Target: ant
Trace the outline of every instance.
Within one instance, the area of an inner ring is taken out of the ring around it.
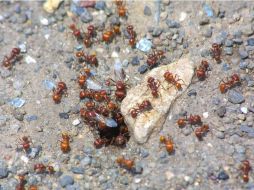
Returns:
[[[126,15],[126,9],[124,5],[123,6],[123,1],[121,0],[115,0],[115,4],[116,4],[119,17],[125,17]]]
[[[250,164],[248,160],[244,160],[243,162],[242,160],[242,163],[240,167],[241,171],[242,169],[243,177],[242,175],[243,181],[247,183],[249,180],[249,173],[251,169],[251,168]]]
[[[147,81],[148,84],[146,85],[151,89],[151,93],[154,98],[157,98],[159,96],[158,91],[158,89],[160,86],[161,85],[159,80],[154,78],[155,77],[149,77]]]
[[[36,173],[46,173],[46,172],[50,174],[53,174],[55,172],[53,166],[48,165],[48,166],[43,165],[45,164],[39,163],[34,165],[34,169]]]
[[[31,146],[31,142],[30,137],[24,136],[20,139],[19,138],[20,142],[20,145],[22,145],[24,151],[27,152],[29,151],[31,147],[29,146]]]
[[[78,40],[83,38],[82,37],[80,29],[77,28],[75,24],[70,24],[72,25],[69,25],[70,30],[72,30],[72,32],[73,36]]]
[[[136,118],[138,114],[147,110],[149,110],[153,107],[152,106],[149,100],[145,100],[140,104],[138,104],[138,108],[132,108],[128,111],[130,112],[132,118]]]
[[[175,77],[170,71],[166,71],[164,74],[164,77],[167,82],[174,85],[177,90],[182,90],[182,84],[179,82],[177,81],[183,81],[181,78],[180,80],[177,74],[175,74]]]
[[[192,115],[192,113],[189,117],[188,119],[186,115],[186,118],[182,118],[178,119],[177,123],[179,127],[184,127],[186,124],[186,122],[187,120],[190,125],[197,125],[202,124],[201,117],[198,115]]]
[[[94,141],[94,145],[96,149],[102,148],[103,145],[105,145],[109,144],[109,140],[104,138],[98,138]]]
[[[221,93],[224,93],[229,89],[233,87],[241,82],[241,80],[238,74],[233,74],[230,78],[229,80],[228,78],[226,82],[225,82],[222,80],[219,85],[219,90],[220,88]]]
[[[61,102],[62,95],[67,92],[67,87],[65,83],[63,82],[58,82],[57,88],[55,89],[53,89],[53,93],[52,97],[53,101],[57,104]]]
[[[98,60],[96,56],[96,54],[88,55],[87,55],[82,51],[78,51],[80,52],[76,52],[76,57],[78,58],[79,62],[83,62],[84,61],[89,64],[96,66],[98,66]]]
[[[80,116],[91,126],[95,126],[97,124],[96,119],[96,112],[93,110],[89,111],[84,109],[85,108],[81,108],[80,111]]]
[[[110,80],[114,82],[114,84],[116,87],[115,96],[118,101],[122,101],[126,96],[126,89],[127,85],[122,81],[120,80],[115,82],[114,80],[110,78],[111,79],[109,79],[106,81],[106,85],[109,86],[110,84]]]
[[[66,153],[70,151],[70,136],[66,133],[62,133],[62,140],[60,140],[61,144],[60,142],[60,147],[63,153]]]
[[[29,190],[38,190],[38,187],[35,185],[30,185]]]
[[[85,84],[87,79],[87,75],[81,74],[80,75],[78,78],[78,83],[81,88],[83,88]]]
[[[102,37],[102,41],[107,42],[105,43],[109,43],[112,42],[113,38],[117,35],[120,34],[120,27],[116,25],[115,24],[112,28],[111,26],[111,29],[104,32],[103,31]]]
[[[87,89],[80,91],[80,99],[88,98],[92,99],[94,95],[94,91]]]
[[[96,36],[96,34],[95,27],[93,25],[89,25],[87,28],[87,33],[84,33],[84,38],[83,42],[84,44],[87,48],[91,46],[92,44],[91,38]]]
[[[125,159],[122,155],[120,158],[119,156],[116,160],[117,163],[122,167],[126,168],[128,170],[132,170],[134,167],[135,163],[133,159]]]
[[[160,143],[163,143],[165,146],[168,153],[170,154],[174,152],[174,144],[172,138],[168,137],[167,139],[165,136],[160,136]]]
[[[209,66],[208,62],[204,60],[203,61],[202,59],[201,64],[196,71],[196,76],[197,76],[199,80],[203,80],[207,77],[206,74],[208,70]]]
[[[212,56],[216,61],[218,63],[222,62],[221,61],[221,48],[219,44],[215,43],[212,44],[211,52]]]
[[[136,43],[136,32],[134,31],[134,27],[132,25],[128,25],[127,28],[127,33],[128,33],[130,37],[129,40],[129,44],[133,49],[135,47]]]
[[[18,58],[18,57],[20,54],[20,48],[13,48],[10,54],[10,56],[5,56],[3,62],[2,60],[2,65],[7,68],[10,69],[11,69],[14,63]]]
[[[19,182],[16,186],[15,190],[25,190],[25,188],[26,180],[24,175],[19,175],[18,178],[19,178]]]
[[[204,125],[200,127],[197,127],[195,130],[195,134],[199,141],[200,140],[201,141],[202,140],[204,135],[209,131],[209,126],[208,125]]]
[[[148,58],[146,62],[149,67],[149,69],[151,69],[155,67],[162,58],[164,58],[164,51],[160,50],[156,50],[158,51],[153,51],[153,53],[148,54]]]

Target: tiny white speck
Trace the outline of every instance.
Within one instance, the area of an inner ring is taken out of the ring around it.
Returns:
[[[28,64],[34,63],[34,64],[38,62],[33,58],[31,56],[27,55],[25,58],[25,62]]]
[[[179,21],[184,21],[186,19],[187,15],[185,12],[181,12],[180,15]]]
[[[80,124],[80,120],[79,119],[76,119],[71,123],[75,126]]]
[[[50,36],[49,34],[45,34],[44,36],[46,40],[47,39],[48,40]]]
[[[242,107],[240,108],[242,113],[247,114],[248,113],[248,109],[246,107]]]
[[[208,112],[204,112],[203,115],[204,118],[208,118],[209,114]]]
[[[47,26],[49,23],[48,19],[44,18],[40,19],[41,24],[45,26]]]
[[[117,52],[113,51],[111,57],[114,58],[118,58],[119,56]]]
[[[29,158],[23,155],[22,154],[21,159],[23,162],[28,163],[29,162]]]

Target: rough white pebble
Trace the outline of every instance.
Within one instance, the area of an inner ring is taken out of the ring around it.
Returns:
[[[240,108],[242,113],[247,114],[248,112],[248,111],[247,107],[242,107]]]
[[[38,62],[32,57],[28,55],[25,57],[25,62],[28,64],[34,63],[34,64]]]
[[[187,13],[185,12],[181,12],[180,15],[179,21],[184,21],[186,19],[187,15]]]
[[[79,119],[75,119],[72,123],[72,125],[74,125],[75,126],[80,124],[80,120]]]
[[[203,115],[204,118],[208,118],[209,114],[208,112],[204,112]]]
[[[23,162],[28,163],[29,162],[29,158],[23,155],[20,157]]]

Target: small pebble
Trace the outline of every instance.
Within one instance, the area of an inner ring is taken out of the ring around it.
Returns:
[[[29,115],[24,118],[29,122],[34,121],[38,119],[38,116],[34,115]]]
[[[49,22],[47,18],[41,18],[40,21],[42,25],[47,26],[49,25]]]
[[[91,22],[93,20],[93,16],[92,15],[88,10],[84,8],[84,12],[81,14],[80,18],[82,22],[87,23]]]
[[[151,7],[146,6],[144,8],[144,15],[149,16],[153,15],[152,14],[152,12],[150,8]]]
[[[21,112],[17,110],[15,111],[14,111],[13,115],[15,118],[16,119],[20,121],[23,121],[24,117],[24,114]]]
[[[133,66],[141,64],[140,63],[140,61],[138,56],[134,56],[132,59],[131,63]]]
[[[250,46],[254,46],[254,38],[249,38],[247,41],[247,45]]]
[[[179,28],[180,26],[181,25],[177,22],[173,20],[168,19],[166,22],[167,26],[170,28]]]
[[[157,27],[153,29],[152,36],[155,37],[159,37],[161,35],[162,31],[162,29],[158,27]]]
[[[87,156],[83,158],[80,162],[81,165],[83,166],[87,166],[91,164],[92,162],[92,160],[90,156]]]
[[[194,89],[192,89],[188,91],[187,95],[190,96],[196,96],[197,94],[196,90]]]
[[[225,54],[228,55],[233,55],[233,48],[231,47],[225,47],[224,50]]]
[[[43,80],[42,83],[43,81],[43,86],[48,90],[54,90],[52,89],[56,88],[55,84],[53,84],[55,83],[49,80]]]
[[[220,139],[224,139],[225,138],[225,134],[223,132],[219,131],[218,130],[215,134],[216,137]]]
[[[10,101],[9,102],[11,105],[17,108],[18,108],[22,107],[25,103],[26,101],[20,98],[15,98]]]
[[[78,167],[72,167],[71,170],[74,174],[84,174],[85,171],[84,168]]]
[[[72,176],[66,175],[65,175],[61,177],[59,181],[59,182],[62,187],[67,187],[65,186],[70,185],[74,184],[74,180]]]
[[[247,51],[240,49],[239,48],[239,52],[241,59],[245,59],[249,57],[247,56],[249,56]]]
[[[96,1],[96,3],[94,7],[95,9],[100,10],[104,10],[106,8],[106,4],[105,1],[98,0],[100,1]]]
[[[67,113],[61,112],[63,113],[59,113],[59,117],[63,119],[69,119],[69,114]]]
[[[204,4],[203,7],[204,12],[205,12],[208,17],[213,17],[214,13],[213,10],[209,4]]]
[[[142,65],[138,68],[138,72],[141,74],[143,74],[148,70],[148,66],[145,64],[143,65]]]
[[[230,90],[228,94],[228,101],[234,104],[240,104],[244,102],[245,100],[244,96],[239,92],[238,92],[234,90]]]
[[[208,112],[204,112],[203,115],[203,116],[205,119],[208,118],[209,114]]]
[[[72,125],[76,126],[80,124],[80,120],[79,119],[75,119],[72,123]]]
[[[210,21],[209,18],[204,17],[203,16],[199,22],[199,25],[202,25],[200,26],[204,25],[209,24]]]
[[[248,108],[246,107],[242,107],[240,108],[242,113],[247,114],[248,112]]]
[[[20,48],[20,52],[22,53],[26,53],[27,51],[26,44],[24,43],[22,43],[17,46]]]
[[[152,42],[149,40],[145,38],[143,38],[136,44],[136,48],[144,52],[148,52],[151,48],[152,46]]]
[[[187,16],[187,13],[185,12],[181,12],[180,15],[179,21],[181,22],[185,20]]]
[[[218,116],[220,117],[224,117],[225,113],[226,115],[226,110],[225,106],[222,106],[218,108],[217,111],[216,111]]]
[[[34,58],[28,55],[25,57],[25,62],[28,64],[36,64],[37,62]]]
[[[229,178],[229,176],[225,171],[221,171],[218,175],[218,179],[221,180],[228,180]]]

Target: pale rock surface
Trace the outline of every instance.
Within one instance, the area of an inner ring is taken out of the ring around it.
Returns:
[[[145,143],[148,139],[150,135],[153,131],[159,131],[164,123],[167,116],[169,112],[171,106],[175,99],[179,97],[187,88],[191,82],[194,72],[194,68],[193,64],[191,60],[187,58],[184,58],[168,65],[158,67],[150,71],[144,78],[142,82],[138,85],[128,90],[126,98],[122,102],[121,107],[121,111],[125,118],[125,121],[129,128],[137,143]],[[149,111],[145,111],[144,113],[140,113],[135,119],[132,118],[129,112],[130,109],[137,106],[137,103],[140,104],[145,100],[149,100],[151,102],[153,109]],[[169,71],[174,74],[176,74],[185,82],[179,81],[182,85],[182,90],[178,91],[174,86],[170,85],[165,81],[163,76],[166,71]],[[150,76],[155,78],[161,81],[161,85],[159,89],[160,97],[156,98],[152,97],[150,89],[148,90],[147,84],[147,80]]]

